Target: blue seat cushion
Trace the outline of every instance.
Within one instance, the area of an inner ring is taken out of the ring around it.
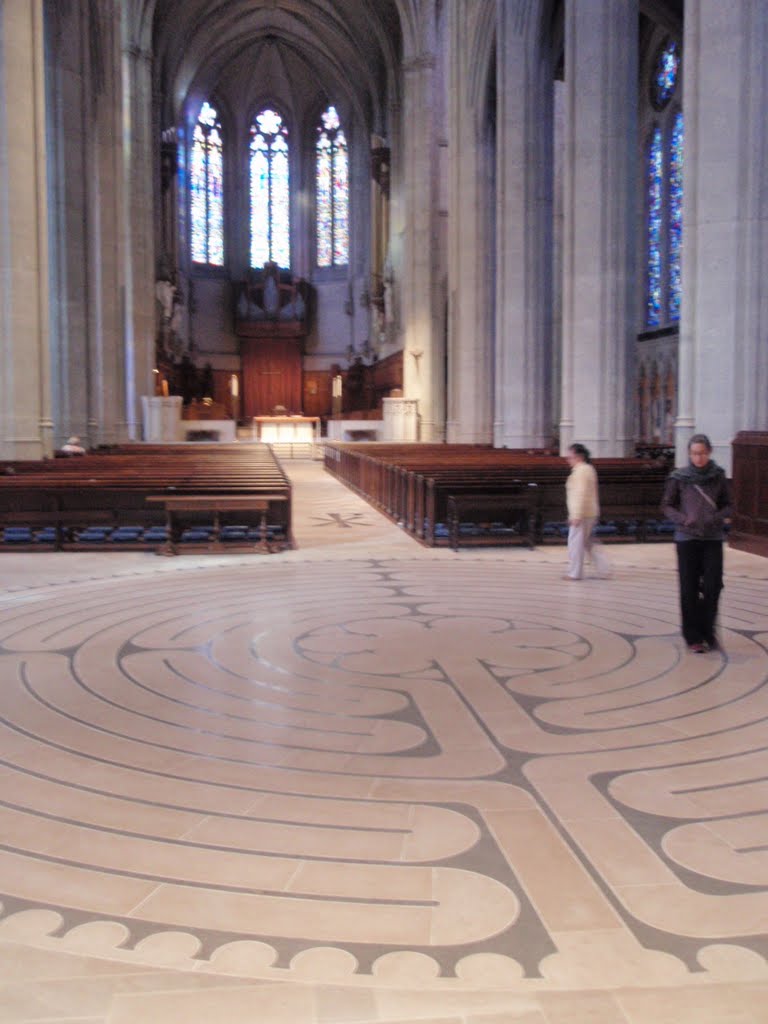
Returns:
[[[205,542],[209,540],[212,532],[212,528],[206,527],[185,528],[180,538],[182,542]]]
[[[597,536],[610,536],[618,533],[618,527],[612,522],[607,522],[609,523],[599,524],[596,526],[594,531]]]
[[[141,539],[144,529],[140,526],[122,526],[116,528],[110,536],[110,540],[116,542],[135,542]]]
[[[80,531],[77,536],[78,541],[83,541],[91,543],[102,543],[106,541],[110,532],[110,527],[100,527],[92,526]]]
[[[17,543],[31,543],[33,539],[32,530],[28,527],[6,527],[3,532],[3,541],[10,544]]]
[[[219,536],[221,540],[237,540],[246,539],[249,534],[249,529],[247,525],[226,525],[221,528]]]
[[[146,529],[143,536],[143,540],[147,542],[156,542],[165,541],[167,538],[167,528],[160,526],[153,526]]]

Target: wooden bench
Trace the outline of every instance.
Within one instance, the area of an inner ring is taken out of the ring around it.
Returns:
[[[483,496],[506,492],[520,484],[536,484],[535,535],[538,543],[545,539],[544,526],[549,521],[562,522],[565,518],[565,484],[569,470],[565,459],[541,451],[500,449],[467,445],[438,445],[348,444],[326,443],[325,468],[428,546],[450,542],[447,532],[437,530],[448,523],[448,500],[454,494]],[[595,459],[599,479],[603,519],[618,519],[624,537],[646,540],[648,521],[659,518],[659,507],[668,468],[656,460],[629,458]],[[479,507],[473,511],[470,499],[462,505],[467,524],[481,522],[485,512]]]
[[[262,510],[252,504],[267,499],[267,511],[275,517],[270,525],[280,529],[291,546],[291,485],[268,446],[247,445],[132,445],[69,459],[4,464],[6,472],[0,473],[0,527],[50,527],[46,545],[57,548],[80,546],[80,532],[90,526],[120,527],[135,526],[144,529],[167,521],[168,510],[146,498],[176,498],[205,497],[198,510],[214,512],[211,499],[245,499],[245,503],[229,510],[259,514],[257,528],[261,530]],[[112,544],[102,537],[100,547],[127,547],[120,537]],[[154,547],[158,541],[137,542],[131,546]],[[221,519],[212,529],[220,543]],[[2,544],[3,551],[19,546]],[[42,547],[36,539],[27,546]]]
[[[457,551],[461,545],[524,543],[533,548],[535,544],[535,517],[537,498],[535,485],[520,485],[507,492],[483,493],[455,493],[448,496],[447,513],[450,547]],[[477,533],[462,533],[461,527],[468,522],[483,532]],[[501,531],[492,527],[497,523],[504,524]]]
[[[176,555],[184,521],[183,512],[211,513],[213,517],[213,530],[206,546],[210,551],[220,551],[227,547],[221,540],[221,513],[244,512],[258,513],[259,540],[251,549],[255,551],[270,553],[281,550],[292,543],[290,535],[286,539],[286,545],[269,541],[268,514],[273,504],[288,502],[286,494],[266,494],[258,496],[228,495],[151,495],[146,498],[148,503],[162,504],[165,510],[168,536],[166,541],[156,552],[160,555]]]

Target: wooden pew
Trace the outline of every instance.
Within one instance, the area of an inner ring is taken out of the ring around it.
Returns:
[[[483,498],[510,492],[524,485],[535,485],[535,535],[538,543],[544,539],[544,523],[565,520],[565,483],[569,470],[566,459],[533,450],[490,449],[486,446],[354,444],[326,444],[325,467],[427,545],[449,542],[449,537],[436,534],[436,526],[448,523],[448,499],[461,493],[461,509],[467,523],[483,522],[487,517],[482,505]],[[635,523],[635,540],[646,539],[646,523],[659,517],[659,505],[668,468],[655,460],[629,459],[595,459],[600,485],[603,518]]]
[[[228,545],[221,541],[221,514],[231,512],[255,512],[259,514],[259,541],[250,547],[255,551],[270,553],[281,549],[281,545],[272,542],[269,537],[268,514],[275,504],[289,501],[286,494],[239,495],[223,494],[199,495],[165,495],[149,495],[146,502],[161,504],[166,512],[167,524],[167,540],[158,550],[158,554],[177,555],[184,522],[184,513],[212,513],[214,518],[212,535],[207,543],[208,550],[222,552]]]
[[[536,484],[520,484],[510,490],[491,493],[456,493],[449,495],[447,504],[448,538],[452,550],[458,550],[460,545],[492,544],[521,542],[532,548],[535,544]],[[463,533],[461,527],[468,522],[477,528],[477,532]],[[502,524],[500,529],[494,529],[494,524]],[[485,523],[490,525],[484,529]]]
[[[166,514],[157,503],[147,503],[148,497],[197,497],[196,511],[214,516],[214,535],[220,543],[221,514],[240,512],[263,535],[264,517],[285,536],[285,546],[291,546],[291,485],[268,446],[218,445],[133,445],[69,459],[0,466],[0,526],[51,527],[51,541],[56,548],[78,546],[78,531],[89,526],[152,526],[165,522]],[[226,499],[233,507],[238,496],[244,503],[226,510],[220,504]],[[126,545],[103,543],[99,547]]]

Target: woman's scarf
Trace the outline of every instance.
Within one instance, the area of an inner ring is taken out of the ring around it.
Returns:
[[[697,467],[691,462],[685,467],[681,467],[674,470],[671,475],[675,480],[699,485],[712,480],[724,474],[724,471],[715,461],[710,459],[704,467]]]

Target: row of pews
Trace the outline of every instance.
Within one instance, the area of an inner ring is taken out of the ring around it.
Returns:
[[[90,547],[153,549],[174,555],[181,545],[212,551],[238,546],[266,552],[292,546],[290,482],[267,444],[177,444],[179,445],[127,444],[86,455],[40,461],[7,461],[0,463],[0,507],[1,549],[74,549]]]
[[[562,536],[565,517],[565,483],[569,470],[566,460],[543,451],[499,449],[476,445],[355,443],[325,443],[324,468],[428,546],[448,544],[455,548],[461,544],[540,543],[548,536]],[[639,540],[670,535],[669,525],[660,522],[660,503],[669,467],[651,459],[595,459],[599,480],[603,522],[606,532]]]

